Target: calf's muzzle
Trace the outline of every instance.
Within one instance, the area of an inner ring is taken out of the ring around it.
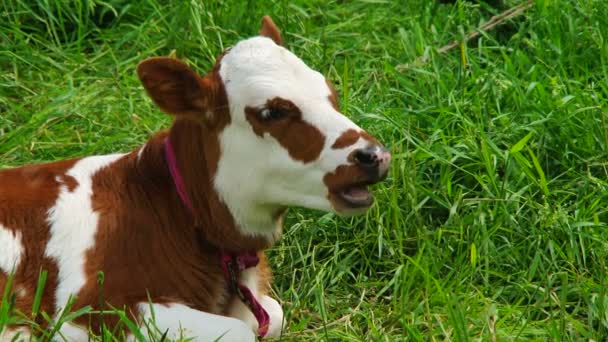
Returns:
[[[350,159],[364,171],[369,178],[371,182],[377,182],[383,180],[388,174],[391,158],[391,154],[387,149],[380,145],[372,145],[367,147],[358,149],[351,153]]]

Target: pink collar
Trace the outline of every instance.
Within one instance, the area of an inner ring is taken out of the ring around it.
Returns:
[[[246,286],[238,283],[239,274],[243,271],[249,268],[255,267],[259,264],[259,259],[255,252],[239,253],[231,253],[220,249],[220,259],[225,278],[231,291],[237,295],[252,312],[258,322],[259,327],[258,333],[261,338],[267,334],[270,321],[269,315],[255,297],[251,290]],[[186,192],[184,181],[178,169],[175,153],[169,138],[166,138],[164,144],[165,158],[177,192],[183,203],[189,209],[191,213],[194,213],[193,205]]]

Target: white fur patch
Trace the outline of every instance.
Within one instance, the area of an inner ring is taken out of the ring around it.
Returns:
[[[21,232],[18,231],[14,232],[1,225],[0,226],[0,270],[7,274],[14,272],[18,267],[20,263],[23,252],[22,237]]]
[[[113,155],[88,157],[77,162],[66,174],[73,177],[79,184],[71,193],[66,186],[61,186],[58,198],[54,206],[49,210],[47,219],[50,226],[50,237],[45,250],[45,256],[50,257],[57,262],[58,270],[58,285],[56,291],[56,312],[60,311],[70,297],[76,295],[85,284],[86,280],[84,271],[85,255],[86,251],[94,245],[94,238],[97,230],[98,214],[93,211],[91,202],[92,190],[92,178],[95,173],[119,159],[124,154],[115,154]]]
[[[255,341],[255,336],[251,328],[241,321],[234,318],[227,317],[204,312],[193,309],[181,304],[156,304],[142,303],[138,305],[144,323],[141,329],[145,337],[149,333],[148,326],[155,331],[150,334],[160,336],[167,330],[169,339],[192,338],[192,341],[231,341],[240,342]]]
[[[137,153],[137,160],[139,161],[141,158],[144,152],[146,147],[147,147],[147,144],[144,144],[139,150]]]
[[[90,340],[87,330],[84,329],[74,324],[68,323],[64,323],[60,328],[58,334],[60,336],[55,336],[52,341],[58,341],[77,342],[86,341]]]
[[[16,286],[16,293],[19,298],[26,298],[27,294],[27,291],[24,287],[20,286]]]
[[[13,328],[9,328],[5,327],[5,329],[0,332],[0,341],[5,342],[3,341],[27,342],[31,341],[31,335],[30,330],[24,327]]]

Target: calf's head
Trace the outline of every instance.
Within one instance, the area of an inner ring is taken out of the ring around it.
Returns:
[[[372,206],[373,198],[367,187],[385,178],[389,169],[390,153],[371,136],[339,112],[337,94],[322,74],[309,68],[305,63],[281,45],[281,35],[270,18],[265,16],[262,23],[261,35],[239,42],[219,57],[213,70],[201,77],[184,63],[174,58],[153,58],[143,61],[138,67],[138,74],[150,96],[162,110],[201,126],[203,134],[213,138],[218,147],[217,160],[208,161],[214,190],[225,204],[242,230],[252,233],[263,233],[276,228],[267,223],[287,206],[298,206],[335,212],[344,215],[362,212]]]

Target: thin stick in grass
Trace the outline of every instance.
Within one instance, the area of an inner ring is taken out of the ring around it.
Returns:
[[[535,0],[527,0],[527,1],[519,5],[509,9],[493,17],[477,29],[467,34],[462,41],[456,40],[438,49],[437,54],[441,55],[459,46],[464,43],[481,35],[481,31],[489,31],[513,18],[517,17],[533,6]],[[429,58],[429,54],[425,54],[410,63],[396,65],[396,71],[402,71],[414,67],[418,67],[427,63]]]

